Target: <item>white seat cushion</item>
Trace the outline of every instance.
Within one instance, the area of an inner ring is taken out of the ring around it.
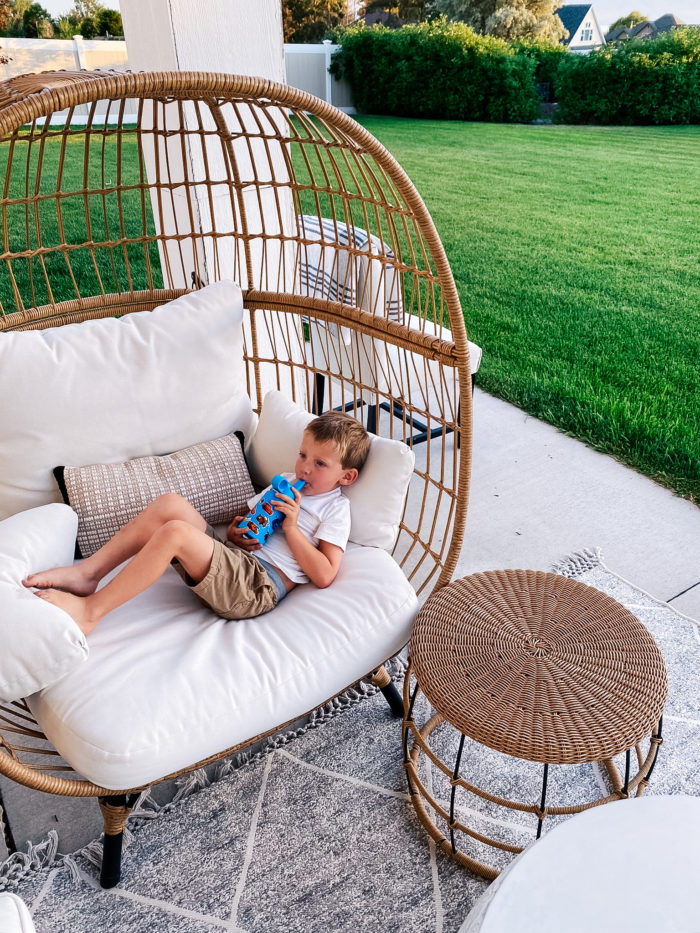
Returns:
[[[362,677],[407,643],[418,602],[414,591],[393,559],[380,549],[350,545],[333,586],[321,590],[309,584],[296,588],[274,611],[256,619],[230,623],[218,618],[200,604],[172,568],[149,590],[105,618],[90,636],[90,655],[79,671],[29,698],[29,704],[42,729],[61,754],[82,776],[110,789],[125,789],[147,784],[301,716]]]

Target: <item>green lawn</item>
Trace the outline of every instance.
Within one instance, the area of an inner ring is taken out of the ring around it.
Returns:
[[[459,123],[362,116],[359,120],[398,158],[424,198],[444,242],[461,297],[468,333],[485,350],[478,381],[483,388],[619,459],[698,503],[700,498],[700,128],[633,128],[534,126]],[[135,141],[127,135],[119,143],[110,135],[96,139],[87,156],[79,136],[68,140],[62,176],[57,184],[59,150],[55,141],[28,156],[24,143],[15,147],[14,165],[42,158],[40,193],[109,186],[119,178],[131,187],[122,194],[88,195],[77,193],[61,200],[60,219],[53,200],[36,208],[43,216],[44,243],[59,240],[58,224],[81,226],[74,242],[83,242],[84,206],[89,204],[93,242],[117,240],[125,233],[148,236],[149,242],[98,248],[97,261],[89,247],[47,257],[46,266],[60,272],[54,300],[89,294],[162,284],[148,196],[143,195]],[[15,283],[29,304],[49,301],[42,265],[37,258],[15,263]],[[36,246],[34,208],[10,207],[5,218],[11,247]],[[0,266],[0,299],[7,311],[15,308],[8,269]],[[20,171],[10,190],[18,197],[23,193]],[[0,156],[4,175],[8,149],[2,146]]]
[[[10,252],[38,248],[37,227],[41,229],[41,245],[51,247],[63,241],[60,230],[64,227],[67,243],[84,244],[86,240],[86,210],[90,220],[89,234],[96,246],[94,250],[84,246],[64,253],[50,252],[42,262],[37,258],[14,260],[12,274],[25,305],[32,306],[106,292],[128,291],[132,287],[162,287],[163,282],[149,195],[143,188],[135,134],[127,131],[121,136],[97,133],[89,139],[82,132],[61,140],[56,129],[43,145],[40,139],[21,134],[11,151],[6,143],[0,144],[0,176],[4,179],[11,173],[8,193],[9,199],[26,197],[26,176],[30,179],[31,191],[41,199],[34,204],[11,203],[4,209],[3,220]],[[6,264],[0,264],[0,303],[5,313],[15,310],[12,278]],[[106,188],[105,195],[84,192]],[[119,194],[114,189],[119,182],[125,187]],[[142,236],[150,238],[145,242],[132,242]],[[47,278],[51,281],[52,295],[48,291]],[[131,242],[119,243],[127,235]]]
[[[357,119],[396,156],[422,195],[440,233],[455,276],[470,337],[485,349],[478,381],[483,388],[621,460],[694,501],[700,500],[700,128],[618,128],[474,124],[363,116]]]

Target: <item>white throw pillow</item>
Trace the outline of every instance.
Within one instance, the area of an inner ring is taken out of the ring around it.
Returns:
[[[0,518],[52,501],[60,501],[60,493],[51,471],[58,465],[79,466],[95,463],[114,463],[137,457],[165,454],[239,430],[248,435],[253,414],[246,391],[242,328],[243,306],[240,288],[232,282],[221,282],[185,295],[154,310],[34,331],[0,333],[0,394],[4,400],[0,408]]]
[[[264,397],[256,430],[244,447],[249,471],[254,482],[261,487],[268,486],[276,473],[293,471],[296,461],[302,436],[306,426],[315,416],[298,406],[279,391],[271,390]]]
[[[342,490],[350,501],[352,523],[350,540],[361,545],[392,549],[396,539],[415,460],[413,452],[404,442],[372,435],[370,453],[357,481]],[[268,485],[276,473],[293,470],[305,427],[315,416],[300,408],[280,392],[271,390],[264,398],[258,425],[246,449],[248,464],[253,479],[262,486]]]
[[[78,519],[70,507],[62,504],[49,504],[10,517],[0,523],[0,697],[6,700],[15,700],[32,694],[56,681],[87,658],[88,650],[86,639],[74,621],[63,611],[36,596],[34,591],[23,586],[21,581],[34,572],[72,564]]]

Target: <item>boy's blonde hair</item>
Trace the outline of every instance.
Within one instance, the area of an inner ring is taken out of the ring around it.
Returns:
[[[312,420],[304,430],[309,432],[316,441],[322,443],[332,442],[337,446],[340,460],[343,469],[355,469],[360,471],[365,462],[369,452],[370,442],[370,437],[361,423],[345,413],[336,411],[329,411]]]

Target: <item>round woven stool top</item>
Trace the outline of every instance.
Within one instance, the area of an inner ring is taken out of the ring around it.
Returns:
[[[417,617],[410,643],[411,662],[419,686],[436,711],[462,733],[488,747],[527,760],[551,763],[577,763],[604,760],[634,746],[653,731],[663,712],[667,695],[667,678],[663,658],[651,634],[634,615],[609,596],[589,586],[555,574],[520,570],[482,572],[450,583],[429,598]]]

